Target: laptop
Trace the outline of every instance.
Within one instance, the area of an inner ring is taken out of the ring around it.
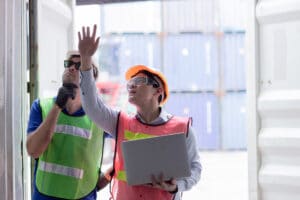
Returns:
[[[190,167],[188,161],[187,149],[186,144],[186,135],[182,133],[178,133],[180,134],[175,134],[155,137],[151,138],[127,141],[122,141],[122,149],[127,180],[128,185],[137,185],[150,183],[152,182],[151,177],[152,173],[157,179],[162,172],[164,180],[169,180],[172,178],[176,178],[187,177],[191,175],[190,171]]]

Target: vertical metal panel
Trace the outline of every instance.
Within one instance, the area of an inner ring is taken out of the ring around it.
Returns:
[[[103,27],[106,33],[111,33],[134,32],[160,32],[161,26],[159,17],[160,17],[160,1],[144,1],[146,2],[122,3],[109,4],[103,6],[103,10],[105,17],[103,21]]]
[[[174,33],[191,31],[194,32],[212,32],[216,30],[218,25],[217,18],[217,0],[190,0],[188,1],[162,1],[163,7],[162,6],[163,12],[162,10],[163,16],[163,22],[164,26],[162,32],[170,32]]]
[[[246,93],[242,92],[240,93],[228,93],[222,98],[221,105],[222,109],[221,114],[222,123],[221,127],[222,137],[222,149],[230,150],[243,149],[247,149],[246,140],[246,115],[245,117],[246,111],[245,99]]]
[[[204,150],[214,150],[219,149],[220,134],[219,127],[220,124],[219,119],[218,103],[217,99],[215,95],[211,93],[172,93],[165,106],[166,110],[175,115],[193,117],[193,126],[198,143],[198,148]]]
[[[160,60],[159,60],[161,52],[160,49],[159,37],[155,34],[123,34],[119,50],[119,66],[122,76],[128,68],[134,65],[141,64],[160,69]]]
[[[246,30],[246,23],[247,15],[245,15],[247,9],[247,5],[248,1],[246,0],[188,0],[186,1],[163,1],[162,14],[163,12],[163,22],[164,26],[162,31],[167,32],[171,32],[175,33],[182,32],[190,32],[188,31],[197,32],[213,32],[223,30]]]
[[[225,0],[227,1],[222,0],[218,0],[218,9],[217,13],[219,16],[219,20],[220,20],[219,24],[221,28],[221,30],[246,30],[247,22],[248,15],[245,13],[248,13],[249,5],[249,0]]]
[[[243,32],[226,32],[228,33],[224,33],[221,48],[222,60],[224,69],[223,71],[224,79],[224,83],[223,88],[226,90],[244,90],[246,89],[246,85],[245,62],[245,44],[244,37],[245,33]]]
[[[57,94],[57,90],[61,83],[61,79],[64,69],[63,65],[63,61],[66,57],[66,53],[71,45],[69,45],[70,39],[69,30],[72,26],[72,13],[70,7],[66,4],[61,1],[52,1],[42,0],[38,2],[38,44],[39,80],[39,96],[40,98],[52,96]],[[72,33],[71,37],[74,35]]]
[[[164,49],[164,71],[167,77],[170,86],[170,90],[188,90],[192,91],[199,90],[213,90],[217,88],[218,82],[217,52],[216,42],[216,38],[211,34],[200,34],[197,33],[193,34],[179,34],[169,35],[165,38]]]
[[[121,36],[113,35],[114,36],[107,35],[109,36],[103,36],[101,39],[101,44],[99,47],[99,65],[101,70],[109,73],[109,75],[114,76],[118,76],[120,75],[119,58],[121,42]]]
[[[25,119],[23,110],[26,106],[26,87],[26,48],[25,5],[25,1],[21,0],[17,1],[4,0],[0,2],[0,25],[2,32],[0,36],[0,53],[1,57],[0,62],[0,114],[1,118],[0,123],[0,128],[1,132],[0,137],[0,178],[1,182],[0,189],[0,200],[17,200],[25,198],[23,191],[25,182],[23,170],[27,168],[23,166],[23,156],[25,156],[23,150],[23,145],[24,127]]]
[[[262,200],[279,200],[283,199],[296,200],[300,199],[300,175],[299,171],[300,165],[299,152],[300,148],[300,119],[300,83],[299,78],[300,70],[299,66],[300,38],[299,32],[300,26],[300,16],[299,14],[300,2],[296,0],[283,1],[277,0],[268,1],[258,1],[256,12],[259,24],[258,28],[259,32],[259,45],[255,47],[259,54],[259,61],[260,92],[255,95],[256,99],[251,101],[258,101],[258,106],[259,118],[253,120],[260,120],[261,126],[258,135],[259,150],[261,163],[259,170],[252,174],[259,174],[259,186]]]

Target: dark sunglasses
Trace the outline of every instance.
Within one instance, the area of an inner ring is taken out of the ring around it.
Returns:
[[[81,63],[82,62],[74,62],[70,60],[65,60],[64,62],[64,66],[65,68],[69,68],[74,65],[76,70],[79,70]]]

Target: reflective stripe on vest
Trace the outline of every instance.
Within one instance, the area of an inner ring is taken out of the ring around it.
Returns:
[[[65,166],[57,164],[41,161],[39,163],[39,170],[46,171],[44,172],[49,172],[62,175],[73,177],[78,179],[82,179],[84,174],[84,171],[81,169],[70,167]]]
[[[77,136],[87,139],[91,139],[91,134],[90,130],[85,129],[83,128],[77,127],[66,125],[56,125],[55,130],[55,132],[65,134],[74,135],[72,136]]]

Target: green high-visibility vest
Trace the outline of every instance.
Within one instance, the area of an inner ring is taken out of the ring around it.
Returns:
[[[36,181],[37,189],[43,194],[50,196],[68,199],[79,199],[90,193],[95,187],[97,183],[100,166],[102,160],[102,156],[104,136],[103,131],[96,126],[86,115],[82,116],[70,116],[61,112],[58,119],[53,137],[45,152],[39,157],[36,175]],[[42,112],[42,118],[44,120],[54,104],[54,99],[45,99],[40,101],[40,105]]]

